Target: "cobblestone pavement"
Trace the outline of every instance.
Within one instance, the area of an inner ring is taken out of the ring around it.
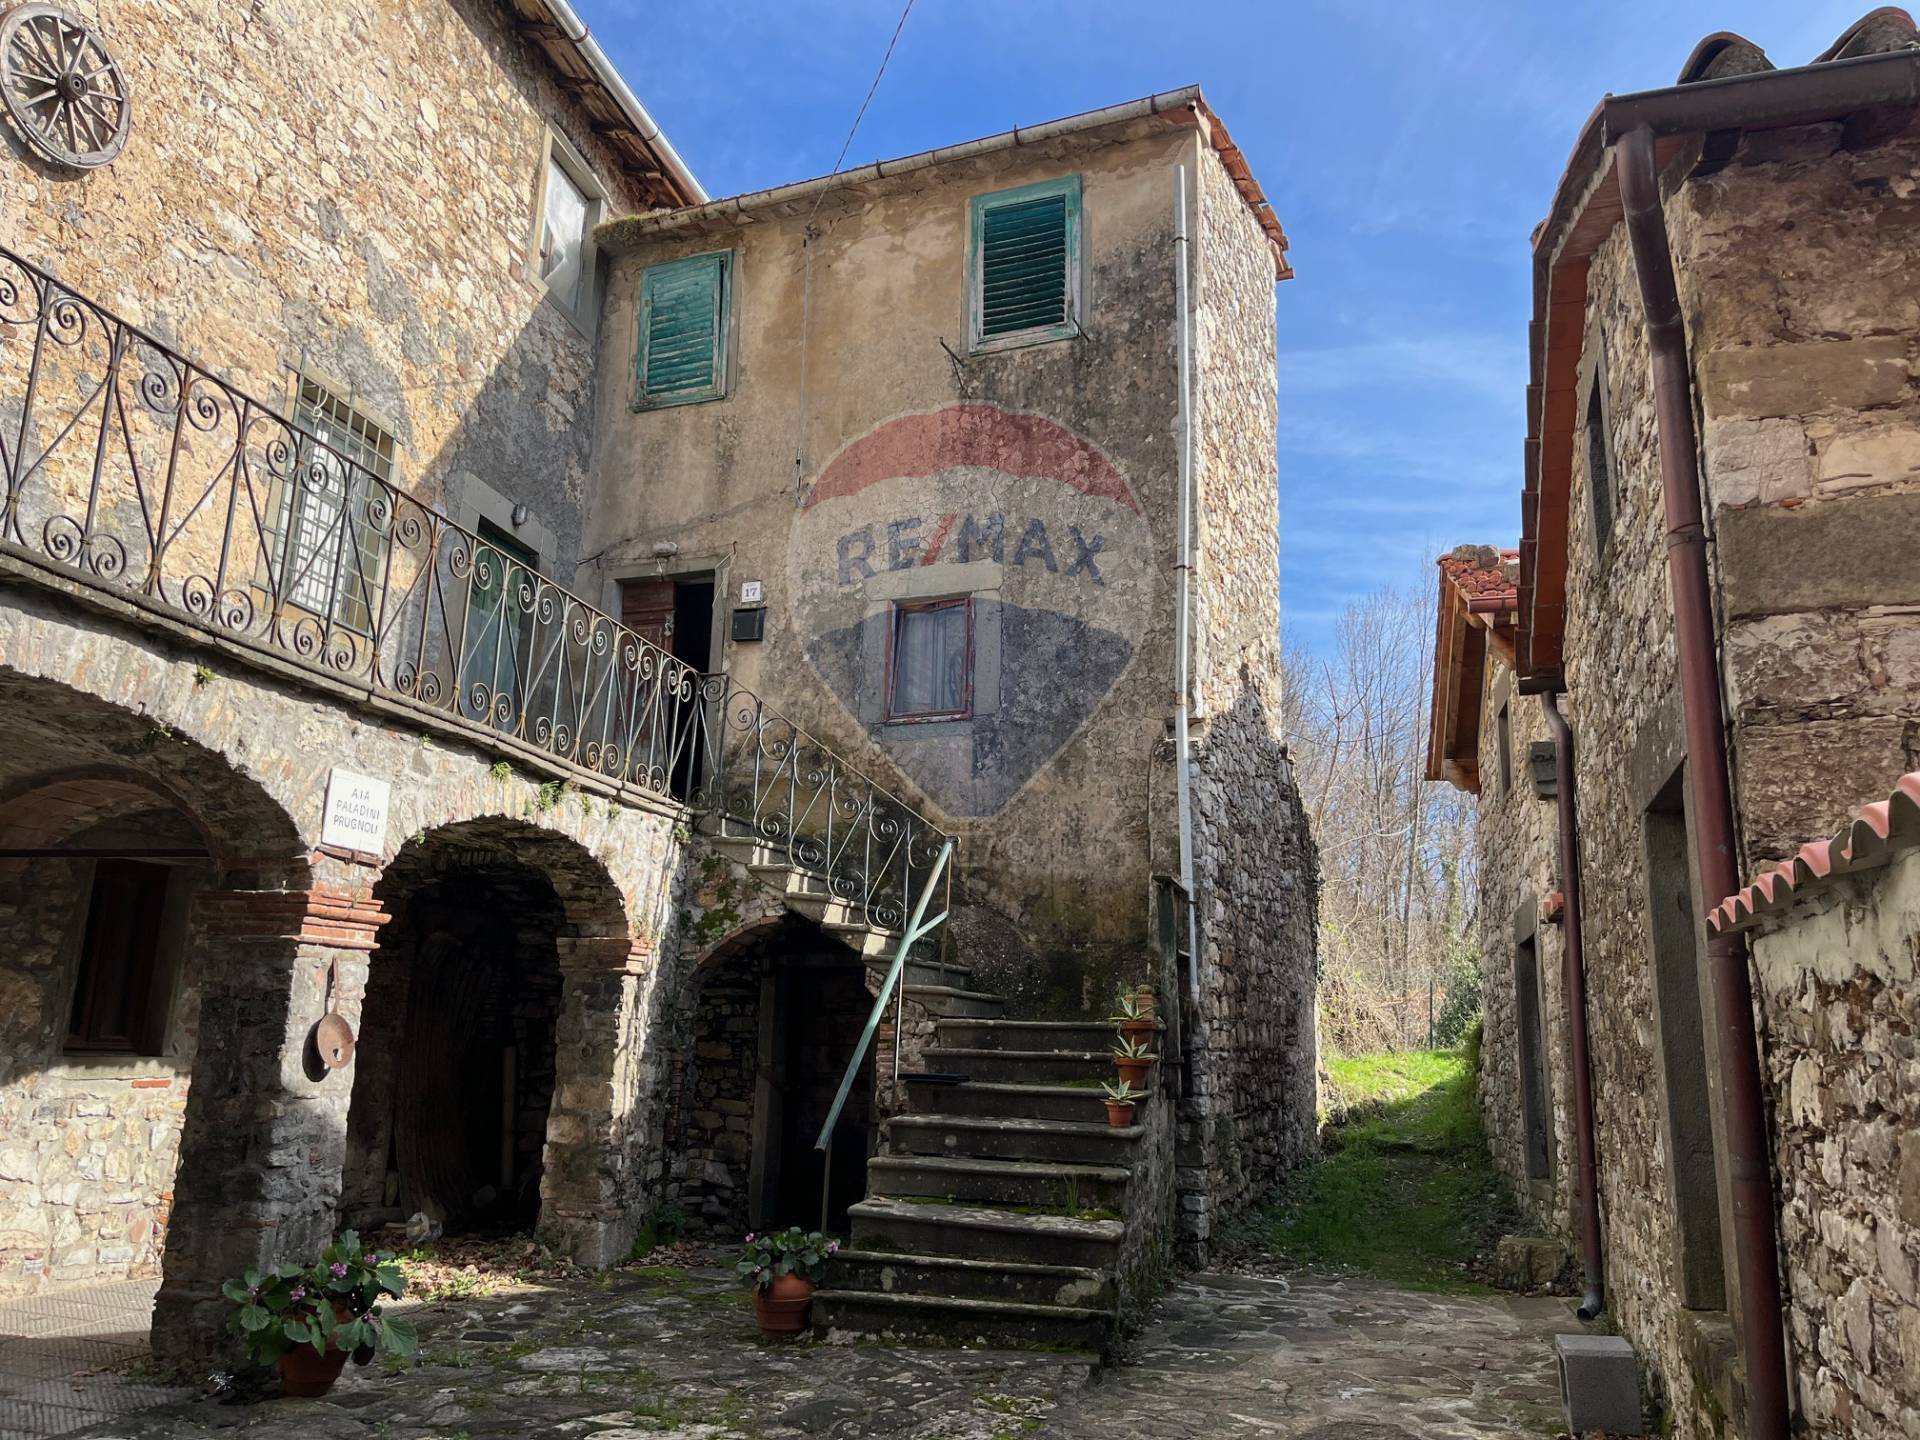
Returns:
[[[140,1368],[148,1353],[147,1333],[157,1281],[137,1280],[67,1288],[0,1302],[0,1440],[35,1440],[124,1413],[140,1411],[174,1397],[173,1393],[141,1376]]]
[[[1283,1436],[1295,1440],[1466,1440],[1553,1435],[1555,1409],[1549,1331],[1573,1325],[1563,1302],[1426,1296],[1362,1281],[1193,1275],[1176,1284],[1118,1364],[1097,1373],[1073,1355],[758,1342],[747,1305],[725,1270],[624,1270],[605,1280],[422,1307],[423,1346],[416,1363],[351,1368],[325,1400],[269,1400],[245,1406],[195,1399],[72,1432],[96,1440],[203,1440],[216,1436],[299,1436],[303,1440],[480,1440],[484,1437],[554,1436],[594,1440],[728,1440],[732,1437],[898,1437],[915,1440],[1022,1440],[1026,1437]]]

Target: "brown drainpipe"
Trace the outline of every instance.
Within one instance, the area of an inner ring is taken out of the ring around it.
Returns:
[[[1651,356],[1671,587],[1687,744],[1687,770],[1695,831],[1700,903],[1715,903],[1739,889],[1729,769],[1724,730],[1687,345],[1658,182],[1653,131],[1643,124],[1622,135],[1615,145],[1619,185],[1641,293]],[[1715,933],[1708,941],[1707,954],[1715,1008],[1741,1310],[1741,1335],[1747,1385],[1749,1440],[1783,1440],[1789,1429],[1788,1386],[1777,1262],[1778,1250],[1768,1137],[1745,938]]]
[[[1564,906],[1563,981],[1569,1020],[1579,1176],[1579,1196],[1584,1292],[1577,1314],[1583,1320],[1591,1320],[1604,1309],[1603,1256],[1597,1188],[1597,1164],[1582,931],[1582,889],[1575,785],[1574,738],[1552,692],[1540,695],[1542,709],[1554,739],[1556,759],[1556,801]]]

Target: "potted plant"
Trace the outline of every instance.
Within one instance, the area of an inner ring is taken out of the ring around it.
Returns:
[[[1132,992],[1136,1006],[1144,1017],[1151,1020],[1158,1020],[1158,993],[1152,984],[1143,981],[1134,986]]]
[[[1136,1091],[1127,1080],[1123,1079],[1115,1083],[1102,1083],[1109,1126],[1116,1128],[1128,1128],[1133,1124],[1137,1101],[1141,1098],[1142,1092]]]
[[[784,1231],[748,1235],[743,1253],[736,1264],[736,1272],[751,1288],[756,1320],[762,1334],[772,1338],[786,1338],[805,1330],[812,1295],[840,1243],[826,1239],[822,1234],[793,1227]]]
[[[403,1295],[407,1280],[391,1254],[363,1252],[356,1231],[344,1231],[312,1266],[285,1264],[266,1270],[252,1269],[222,1285],[223,1294],[235,1307],[229,1323],[241,1336],[248,1356],[259,1364],[278,1367],[284,1395],[307,1397],[322,1395],[335,1383],[348,1357],[364,1365],[380,1350],[404,1357],[417,1349],[417,1334],[409,1322],[384,1316],[381,1302]]]
[[[1123,1084],[1144,1085],[1148,1071],[1155,1057],[1147,1045],[1123,1035],[1112,1051],[1115,1067]]]
[[[1116,1013],[1109,1017],[1123,1036],[1131,1040],[1140,1040],[1153,1034],[1159,1024],[1151,1000],[1151,990],[1148,1003],[1143,1005],[1139,990],[1123,989],[1118,993]]]

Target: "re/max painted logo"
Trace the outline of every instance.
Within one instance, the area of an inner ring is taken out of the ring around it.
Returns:
[[[923,517],[911,516],[863,526],[839,536],[837,543],[837,582],[842,587],[874,576],[881,565],[891,571],[936,563],[945,557],[961,564],[984,559],[1025,567],[1030,561],[1067,578],[1084,577],[1095,586],[1105,587],[1098,560],[1106,544],[1102,535],[1085,536],[1077,525],[1065,524],[1065,535],[1051,534],[1041,517],[1030,518],[1019,530],[1008,559],[1006,542],[1011,529],[1000,512],[981,517],[948,511],[929,527]]]

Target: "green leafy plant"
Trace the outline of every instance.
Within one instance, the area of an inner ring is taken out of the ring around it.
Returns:
[[[511,767],[505,760],[495,763],[490,769],[490,773],[493,779],[503,782],[510,781],[514,775]]]
[[[1123,1036],[1112,1046],[1112,1054],[1117,1059],[1131,1060],[1150,1059],[1154,1057],[1149,1043]]]
[[[820,1232],[807,1232],[797,1226],[783,1231],[747,1235],[744,1249],[735,1266],[736,1273],[749,1289],[762,1290],[770,1287],[777,1276],[797,1274],[816,1282],[824,1276],[829,1260],[840,1249],[838,1241],[827,1240]]]
[[[227,1280],[221,1290],[234,1307],[229,1325],[242,1336],[248,1356],[260,1364],[271,1364],[298,1345],[311,1345],[317,1355],[325,1355],[329,1347],[350,1352],[357,1364],[366,1364],[379,1349],[401,1358],[417,1350],[418,1337],[411,1323],[383,1315],[381,1304],[406,1292],[406,1277],[390,1253],[363,1251],[356,1231],[344,1231],[311,1266],[284,1264],[268,1270],[250,1269],[241,1277]]]
[[[1116,1012],[1107,1018],[1112,1022],[1118,1024],[1147,1020],[1152,1018],[1148,1005],[1143,1003],[1140,995],[1133,988],[1123,988],[1118,993],[1116,1001]]]
[[[555,808],[569,787],[566,781],[559,780],[549,780],[540,786],[535,800],[536,809],[544,812]]]
[[[212,681],[214,677],[214,672],[210,667],[204,664],[196,664],[193,669],[193,682],[196,689]]]
[[[1132,1103],[1144,1098],[1145,1092],[1134,1088],[1129,1081],[1123,1079],[1117,1082],[1102,1082],[1101,1088],[1106,1098],[1115,1102]]]

